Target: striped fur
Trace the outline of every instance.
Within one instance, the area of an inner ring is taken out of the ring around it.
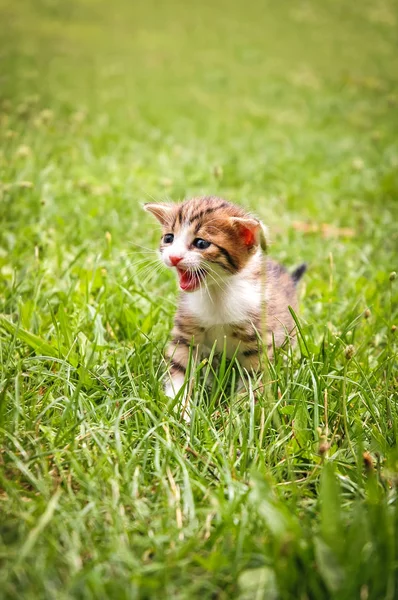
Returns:
[[[298,309],[295,285],[305,271],[305,266],[299,267],[292,278],[282,266],[264,256],[260,247],[264,234],[264,229],[261,223],[242,209],[220,198],[214,197],[192,198],[180,204],[149,203],[144,207],[161,222],[163,232],[160,247],[161,256],[166,265],[176,269],[182,291],[167,353],[169,364],[170,380],[166,386],[166,393],[173,397],[183,385],[190,352],[196,357],[206,356],[215,344],[220,353],[225,347],[229,358],[236,353],[243,367],[255,370],[259,367],[260,350],[262,339],[267,347],[268,354],[272,357],[273,345],[281,346],[288,336],[293,340],[295,334],[294,323],[288,307]],[[262,314],[267,313],[267,330],[263,331]]]

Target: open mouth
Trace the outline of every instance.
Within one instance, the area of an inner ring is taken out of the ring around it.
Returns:
[[[180,289],[186,292],[191,292],[197,289],[200,285],[203,279],[205,278],[206,272],[202,269],[194,271],[189,270],[185,270],[177,268],[177,273],[178,273]]]

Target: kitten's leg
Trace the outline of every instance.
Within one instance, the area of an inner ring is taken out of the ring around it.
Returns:
[[[171,370],[170,376],[166,382],[165,387],[165,394],[171,398],[175,398],[179,391],[183,385],[185,380],[185,375],[181,373],[173,373]],[[170,368],[173,369],[173,367]]]
[[[257,328],[251,328],[249,327],[245,330],[241,329],[239,337],[241,344],[238,355],[238,359],[241,365],[249,374],[254,376],[257,380],[255,394],[262,394],[264,387],[264,381],[266,365],[265,351],[269,359],[273,359],[273,336],[272,332],[267,331],[264,341],[262,342]],[[241,388],[245,387],[243,381]],[[257,373],[258,379],[256,378]]]
[[[238,355],[238,359],[242,367],[248,371],[249,373],[258,371],[260,366],[260,357],[261,349],[257,343],[256,346],[251,348],[246,348],[240,351]]]
[[[188,315],[179,309],[176,314],[171,341],[167,350],[166,356],[169,361],[169,378],[165,387],[165,392],[169,397],[174,398],[185,384],[185,388],[182,401],[183,411],[182,415],[185,420],[190,421],[190,409],[188,405],[189,400],[188,396],[189,390],[189,385],[186,381],[186,373],[190,356],[196,361],[203,342],[204,328],[199,325],[192,316]]]
[[[237,358],[241,366],[247,373],[250,378],[259,370],[260,360],[260,351],[259,336],[254,326],[251,324],[246,326],[242,326],[234,331],[234,337],[239,339],[239,348]],[[245,382],[246,377],[241,377],[238,387],[238,392],[243,394],[247,389],[247,385]]]
[[[246,371],[248,376],[253,383],[253,390],[256,403],[258,399],[264,391],[264,370],[262,367],[264,360],[263,360],[261,344],[258,344],[256,348],[248,348],[239,353],[238,359],[241,365]],[[238,391],[246,393],[248,388],[244,378],[242,377]]]
[[[233,327],[232,336],[239,342],[238,359],[241,366],[249,371],[257,371],[259,367],[261,347],[260,339],[258,330],[253,322],[243,325],[238,325]]]
[[[191,344],[184,338],[180,337],[177,341],[175,337],[168,347],[167,356],[169,359],[169,377],[165,386],[165,394],[174,399],[185,383],[185,388],[182,399],[182,415],[185,421],[190,422],[190,407],[188,406],[189,400],[188,396],[189,390],[189,382],[186,382],[186,372],[190,354]],[[192,345],[192,357],[196,359],[197,348]]]
[[[177,395],[184,383],[189,357],[189,344],[182,343],[180,341],[176,343],[172,341],[169,346],[166,355],[169,361],[169,377],[166,383],[165,392],[169,397],[173,398]]]

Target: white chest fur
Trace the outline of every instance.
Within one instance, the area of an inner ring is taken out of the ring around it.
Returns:
[[[215,327],[247,322],[260,308],[262,281],[253,277],[253,272],[259,265],[261,254],[254,256],[246,267],[236,274],[212,285],[206,286],[201,286],[198,290],[184,298],[187,309],[206,329]]]
[[[230,279],[227,285],[208,290],[201,288],[186,298],[186,306],[190,312],[205,330],[203,343],[206,351],[211,350],[216,343],[216,352],[223,352],[224,348],[228,357],[232,357],[239,343],[238,339],[232,335],[232,329],[231,324],[247,323],[253,319],[253,315],[257,313],[260,307],[261,281],[249,280],[239,274]]]
[[[185,300],[185,304],[189,311],[200,323],[206,329],[211,327],[245,322],[255,313],[259,310],[260,302],[260,293],[261,287],[259,281],[252,281],[245,279],[243,275],[238,274],[220,287],[213,286],[213,288],[208,290],[204,287],[189,295]]]

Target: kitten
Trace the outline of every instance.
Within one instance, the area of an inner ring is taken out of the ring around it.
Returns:
[[[295,333],[294,322],[288,307],[297,308],[297,299],[295,286],[306,270],[306,265],[302,265],[290,275],[281,265],[265,257],[262,251],[265,247],[265,228],[257,219],[246,213],[243,209],[217,197],[192,198],[180,204],[148,203],[143,207],[155,216],[162,226],[163,230],[160,246],[161,257],[165,265],[176,270],[181,291],[170,344],[167,353],[170,377],[165,390],[168,396],[175,397],[184,383],[191,345],[199,357],[208,354],[216,343],[216,350],[222,352],[225,346],[228,358],[236,353],[241,366],[251,371],[258,369],[261,351],[259,341],[263,340],[266,345],[268,356],[272,358],[273,344],[280,347],[288,337],[293,340]],[[262,317],[266,309],[266,332]]]

